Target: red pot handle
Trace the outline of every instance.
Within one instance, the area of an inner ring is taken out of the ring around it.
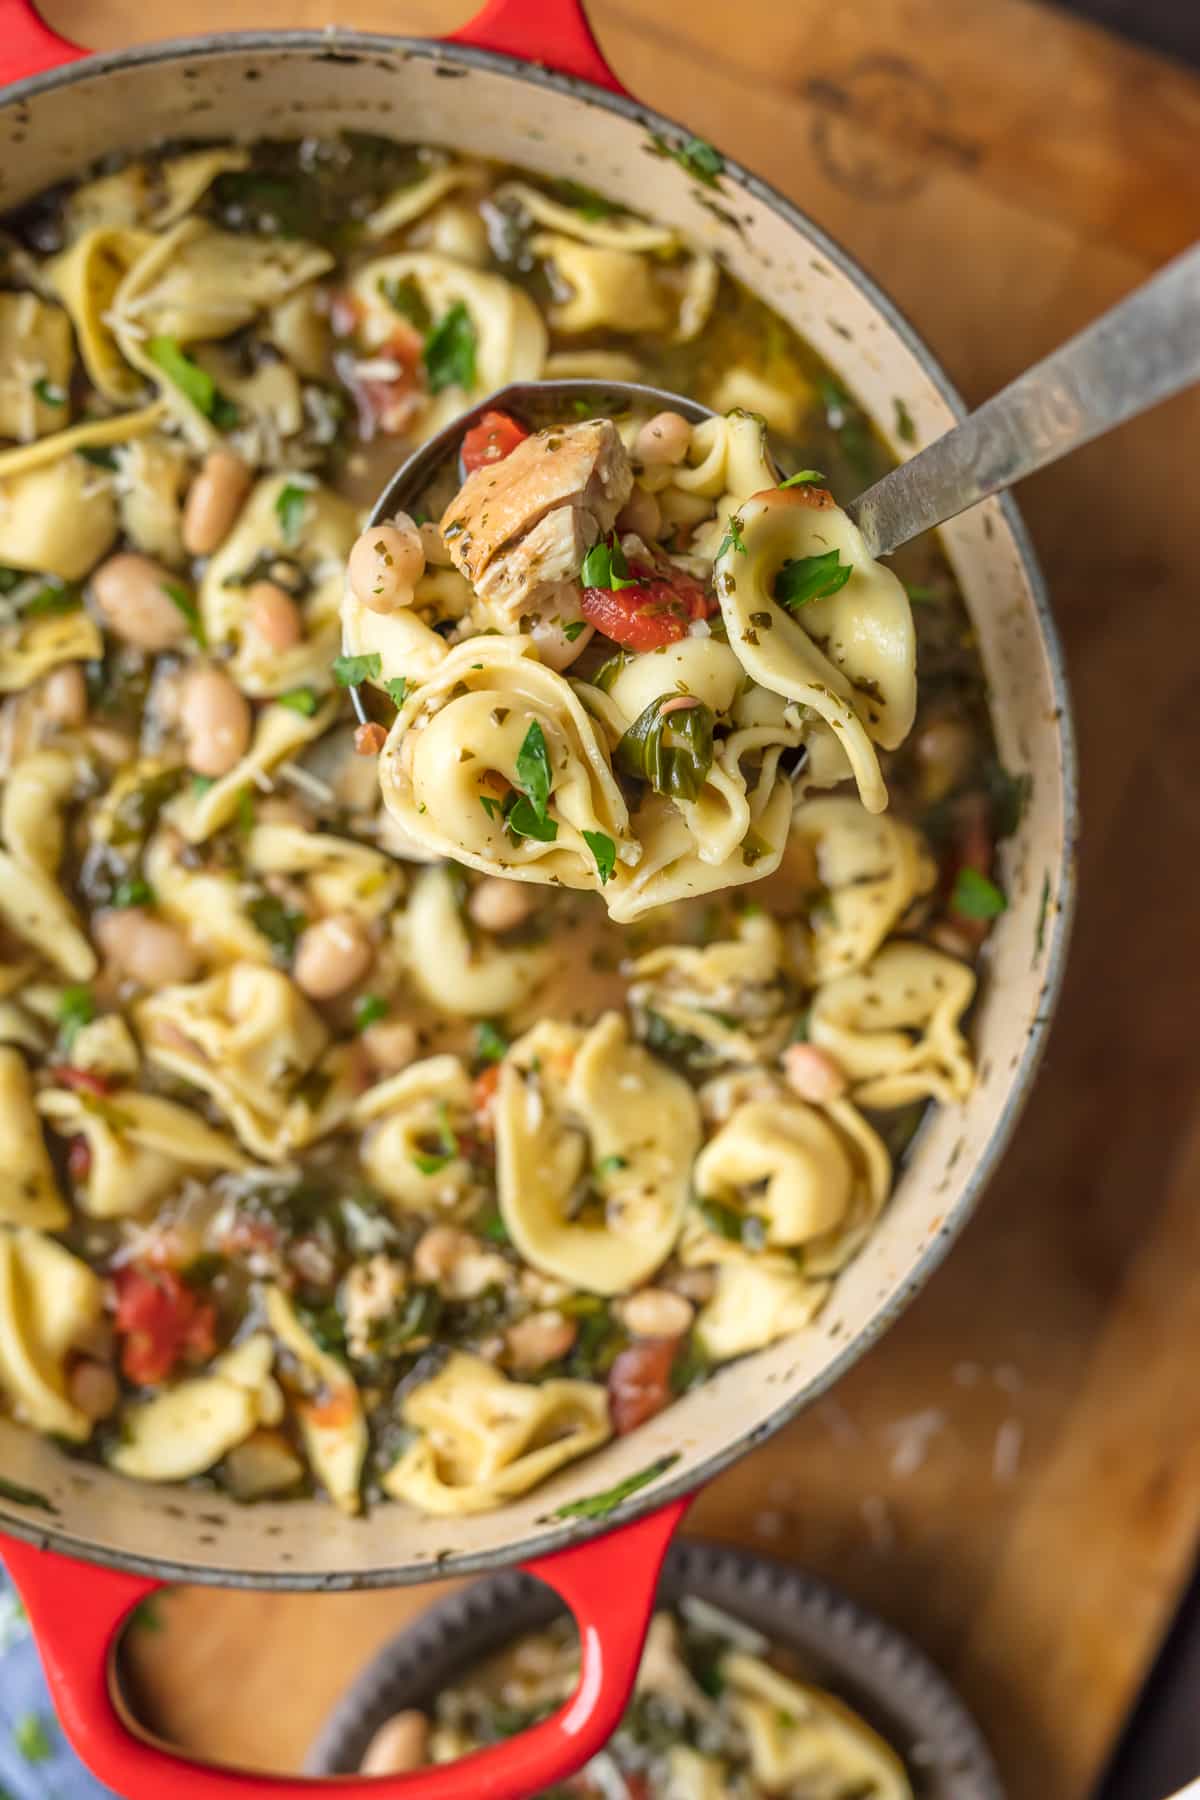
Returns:
[[[64,65],[90,53],[59,35],[44,23],[30,0],[0,0],[0,86]]]
[[[558,72],[578,77],[592,84],[621,94],[626,91],[611,71],[594,38],[581,0],[487,0],[472,20],[448,37],[445,41],[498,52],[527,61],[536,62]]]
[[[472,21],[447,37],[447,42],[495,51],[527,61],[535,61],[561,73],[572,75],[614,92],[625,91],[608,66],[595,41],[580,0],[487,0]],[[0,0],[0,86],[86,57],[89,52],[57,34],[43,22],[31,0]]]
[[[116,1640],[131,1611],[163,1584],[78,1562],[11,1539],[0,1539],[9,1574],[20,1592],[38,1643],[51,1695],[69,1742],[98,1779],[131,1800],[293,1800],[390,1800],[460,1800],[466,1791],[478,1800],[516,1800],[551,1787],[584,1764],[608,1740],[624,1709],[637,1669],[663,1557],[690,1500],[685,1498],[596,1540],[528,1562],[522,1567],[557,1590],[576,1618],[582,1652],[579,1684],[569,1701],[551,1718],[517,1736],[458,1762],[364,1784],[355,1777],[311,1781],[217,1767],[175,1754],[131,1729],[114,1705],[109,1670]]]

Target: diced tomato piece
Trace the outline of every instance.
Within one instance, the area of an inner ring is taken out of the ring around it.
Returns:
[[[336,1430],[349,1425],[354,1419],[357,1409],[357,1396],[353,1385],[348,1385],[326,1390],[319,1399],[301,1403],[299,1409],[310,1423],[323,1429]]]
[[[74,1186],[81,1186],[89,1179],[92,1166],[92,1152],[86,1137],[80,1134],[71,1138],[67,1152],[67,1171]]]
[[[473,1106],[480,1129],[490,1136],[493,1130],[493,1110],[500,1077],[500,1068],[497,1063],[484,1068],[473,1080]]]
[[[607,1381],[610,1411],[615,1432],[619,1437],[635,1429],[671,1404],[670,1372],[681,1341],[676,1337],[639,1340],[619,1353],[612,1364]]]
[[[48,1072],[56,1084],[76,1092],[89,1094],[94,1097],[107,1097],[115,1091],[115,1084],[111,1079],[97,1072],[64,1064],[52,1066]]]
[[[490,410],[464,435],[460,453],[463,465],[468,475],[483,466],[503,460],[530,434],[518,421],[502,411]]]
[[[156,1385],[166,1380],[180,1361],[201,1362],[208,1360],[216,1349],[216,1319],[213,1305],[199,1298],[174,1270],[140,1268],[132,1264],[115,1274],[117,1301],[115,1327],[121,1342],[121,1367],[127,1378],[140,1385]]]
[[[673,569],[669,575],[634,563],[630,572],[640,585],[620,589],[584,588],[581,597],[582,616],[606,637],[623,648],[635,651],[653,650],[682,639],[693,621],[710,617],[717,609],[717,601],[700,583],[682,571]]]

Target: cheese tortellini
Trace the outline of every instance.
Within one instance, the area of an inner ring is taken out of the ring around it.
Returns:
[[[267,1163],[282,1162],[346,1118],[354,1096],[347,1054],[338,1047],[328,1050],[329,1034],[318,1014],[284,973],[250,964],[236,964],[200,983],[166,989],[143,1000],[136,1009],[137,1024],[149,1061],[210,1095],[247,1150]]]
[[[455,1352],[437,1375],[418,1386],[404,1402],[404,1420],[419,1435],[383,1479],[386,1490],[395,1497],[411,1501],[424,1511],[451,1516],[479,1512],[527,1491],[566,1464],[606,1441],[611,1432],[605,1390],[595,1383],[553,1379],[535,1387],[510,1381],[482,1358]]]
[[[0,1226],[0,1393],[10,1401],[19,1416],[37,1429],[80,1443],[89,1436],[93,1422],[71,1399],[68,1392],[67,1355],[98,1321],[103,1303],[103,1286],[94,1271],[53,1238],[33,1228]]]
[[[503,1218],[516,1247],[533,1267],[591,1293],[618,1294],[648,1279],[669,1254],[681,1229],[693,1159],[699,1142],[699,1112],[690,1086],[632,1041],[619,1014],[607,1014],[587,1033],[564,1026],[539,1025],[516,1045],[501,1067],[496,1114],[498,1197]]]
[[[809,1029],[812,1042],[829,1051],[850,1079],[856,1103],[872,1108],[889,1108],[928,1098],[946,1104],[963,1101],[973,1086],[974,1074],[968,1047],[959,1028],[962,1015],[971,1003],[976,985],[973,970],[956,959],[919,943],[897,941],[887,944],[864,969],[827,982],[818,991],[811,1008]]]
[[[403,706],[379,760],[383,800],[398,824],[416,840],[483,872],[509,867],[534,881],[599,890],[603,884],[595,853],[584,834],[603,835],[614,847],[615,857],[633,860],[638,852],[628,834],[628,813],[599,732],[568,681],[530,654],[527,641],[499,637],[473,640],[451,652],[434,675]],[[504,796],[539,778],[544,784],[542,819],[530,803],[529,830],[515,836],[504,813]]]
[[[737,510],[738,537],[717,558],[714,577],[730,642],[743,665],[758,684],[812,710],[838,735],[853,770],[863,804],[872,813],[882,812],[888,800],[874,745],[893,748],[903,741],[912,725],[916,704],[915,634],[909,600],[898,578],[868,555],[858,530],[825,490],[806,485],[757,493]],[[801,569],[812,592],[797,586],[804,599],[787,604],[789,570]],[[828,558],[828,574],[823,584],[813,563]]]

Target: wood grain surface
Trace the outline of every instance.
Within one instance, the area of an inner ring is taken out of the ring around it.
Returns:
[[[904,1319],[826,1402],[714,1484],[695,1508],[694,1529],[789,1556],[826,1574],[910,1632],[939,1660],[977,1711],[1019,1800],[1083,1800],[1098,1775],[1191,1567],[1200,1519],[1200,1385],[1193,1372],[1200,1322],[1200,1132],[1195,873],[1200,861],[1200,611],[1195,574],[1200,403],[1190,397],[1029,483],[1022,494],[1067,644],[1081,734],[1085,811],[1079,920],[1062,1016],[1018,1140],[965,1239]],[[848,246],[905,307],[970,401],[978,401],[1192,240],[1200,223],[1200,86],[1180,70],[1026,0],[868,0],[840,9],[815,1],[595,0],[596,33],[629,87],[776,182]],[[146,1707],[168,1735],[211,1756],[261,1767],[296,1767],[326,1708],[371,1650],[423,1603],[426,1590],[323,1598],[182,1592],[164,1605],[162,1631],[136,1634],[132,1653]],[[409,32],[454,26],[465,7],[394,0],[47,0],[51,22],[93,46],[238,25],[343,23]]]

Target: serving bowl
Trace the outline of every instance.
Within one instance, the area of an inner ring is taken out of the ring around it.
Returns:
[[[658,1584],[656,1606],[675,1611],[685,1599],[700,1601],[768,1638],[773,1646],[795,1653],[806,1677],[836,1693],[891,1745],[907,1766],[917,1800],[1004,1800],[1001,1780],[979,1728],[938,1669],[906,1637],[825,1582],[779,1559],[689,1538],[670,1545]],[[563,1611],[553,1592],[528,1576],[509,1570],[485,1577],[433,1604],[375,1654],[328,1716],[305,1761],[307,1773],[329,1777],[358,1770],[374,1733],[395,1713],[412,1707],[428,1712],[442,1691],[469,1678],[483,1660],[502,1652],[524,1634],[542,1631]]]
[[[1061,659],[1034,556],[1011,501],[989,501],[944,529],[944,545],[967,600],[990,688],[999,753],[1008,769],[1032,776],[1029,804],[1001,859],[1009,906],[990,937],[972,1029],[980,1077],[969,1101],[926,1120],[886,1213],[812,1328],[725,1369],[642,1428],[503,1510],[452,1523],[387,1507],[353,1521],[314,1501],[238,1507],[210,1491],[137,1486],[0,1420],[0,1517],[10,1569],[24,1593],[68,1735],[99,1776],[131,1800],[152,1796],[292,1795],[298,1785],[172,1760],[113,1710],[107,1666],[123,1617],[162,1581],[323,1590],[413,1582],[525,1562],[558,1589],[579,1614],[585,1654],[579,1692],[554,1720],[474,1760],[472,1792],[497,1796],[533,1792],[585,1760],[618,1719],[634,1673],[661,1555],[690,1493],[810,1403],[877,1339],[940,1261],[974,1205],[1014,1126],[1037,1063],[1060,980],[1071,909],[1075,801],[1072,739]],[[56,37],[18,0],[1,0],[0,209],[77,173],[99,157],[169,140],[319,134],[364,128],[570,176],[669,223],[714,252],[814,345],[893,442],[896,417],[910,418],[920,446],[961,416],[961,402],[911,327],[851,260],[786,199],[731,162],[707,185],[677,155],[688,134],[621,92],[600,58],[576,0],[495,0],[453,40],[431,43],[355,33],[273,32],[187,40],[91,58]],[[433,1796],[459,1793],[462,1774],[435,1770],[405,1779],[406,1791]]]

